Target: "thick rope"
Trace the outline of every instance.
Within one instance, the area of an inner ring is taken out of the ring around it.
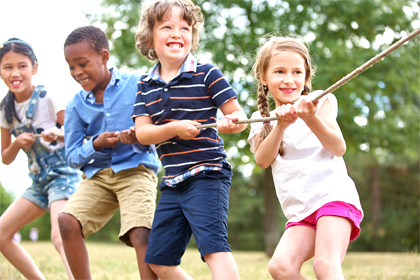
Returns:
[[[327,94],[335,90],[347,82],[361,73],[398,48],[406,42],[419,35],[420,33],[420,27],[406,37],[401,39],[382,52],[377,55],[356,69],[322,92],[313,97],[311,100],[314,103]],[[239,120],[234,123],[238,124],[249,123],[269,121],[274,120],[279,120],[279,117],[269,117],[267,118],[250,119],[244,120]],[[206,124],[197,126],[198,129],[203,129],[208,128],[217,127],[217,121],[216,123]]]

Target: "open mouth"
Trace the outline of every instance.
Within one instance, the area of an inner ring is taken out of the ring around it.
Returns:
[[[78,83],[82,85],[83,84],[87,83],[89,79],[90,78],[86,78],[82,79],[78,79]]]
[[[23,81],[18,81],[14,80],[16,81],[12,81],[12,84],[14,87],[18,87],[22,82]]]
[[[179,49],[183,47],[184,46],[180,43],[169,43],[167,46],[174,49]]]

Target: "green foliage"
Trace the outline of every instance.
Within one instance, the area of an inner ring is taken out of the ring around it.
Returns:
[[[251,72],[255,54],[263,35],[273,32],[286,35],[290,32],[301,35],[309,46],[312,58],[318,68],[313,84],[314,89],[325,89],[411,31],[418,20],[418,2],[411,0],[392,1],[384,0],[329,1],[325,0],[268,1],[264,0],[196,0],[205,17],[205,26],[201,37],[200,46],[194,55],[203,61],[215,64],[220,68],[238,93],[238,99],[248,117],[257,109],[255,87]],[[377,247],[382,250],[413,250],[418,244],[418,239],[413,238],[416,224],[408,221],[418,221],[418,211],[402,211],[398,201],[403,201],[406,193],[415,192],[411,187],[418,185],[419,179],[414,167],[418,164],[418,149],[420,125],[420,107],[419,80],[420,75],[419,54],[420,38],[417,37],[397,50],[378,63],[335,91],[339,107],[338,120],[347,144],[346,162],[352,167],[351,176],[355,175],[355,179],[366,214],[364,222],[369,229],[371,217],[369,207],[371,203],[369,177],[365,170],[373,165],[380,169],[383,211],[382,227],[386,228],[383,241]],[[235,173],[232,182],[229,222],[230,242],[241,249],[261,248],[263,235],[262,231],[264,187],[271,187],[262,182],[263,171],[256,166],[246,140],[250,131],[246,130],[240,134],[222,135]],[[105,12],[99,15],[87,15],[91,23],[101,23],[112,43],[111,53],[116,59],[118,65],[145,72],[152,64],[139,55],[135,49],[134,35],[139,18],[140,0],[104,0],[101,4]],[[362,230],[361,242],[351,245],[356,249],[370,249],[371,238],[378,229]],[[391,171],[406,166],[408,173],[402,177],[387,177]],[[410,209],[418,209],[419,199],[418,194],[411,196]],[[400,228],[390,226],[397,220],[405,225]],[[280,216],[280,224],[284,226],[284,217]],[[391,192],[392,188],[405,191]],[[253,170],[251,177],[246,171]]]
[[[14,200],[14,196],[12,193],[12,192],[7,191],[2,185],[0,182],[0,215],[2,215],[8,207]]]

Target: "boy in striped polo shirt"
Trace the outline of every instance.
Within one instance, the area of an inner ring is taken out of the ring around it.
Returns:
[[[191,53],[198,47],[199,37],[204,21],[201,11],[191,0],[158,0],[143,8],[142,15],[136,36],[137,46],[141,53],[151,60],[159,60],[150,73],[139,78],[137,95],[132,115],[137,138],[143,145],[156,144],[159,157],[165,170],[165,174],[159,187],[162,193],[155,215],[151,231],[145,260],[160,279],[193,279],[178,266],[188,243],[193,233],[202,258],[208,264],[213,279],[239,279],[239,273],[229,245],[227,241],[227,222],[229,195],[232,174],[222,142],[215,129],[200,130],[195,127],[200,124],[216,122],[217,108],[225,115],[218,123],[217,130],[221,133],[237,133],[246,129],[246,124],[238,125],[233,122],[239,119],[247,119],[237,100],[237,95],[218,68],[210,64],[199,63]]]

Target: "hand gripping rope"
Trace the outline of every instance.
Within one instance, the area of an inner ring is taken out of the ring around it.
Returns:
[[[332,92],[347,82],[366,70],[373,65],[395,50],[408,41],[420,34],[420,27],[411,33],[406,37],[401,39],[382,52],[377,55],[359,67],[319,94],[313,97],[311,101],[314,103],[324,96],[328,93]],[[279,117],[275,116],[276,117],[259,118],[253,119],[239,120],[233,123],[239,124],[270,121],[279,120]],[[217,122],[215,123],[201,125],[195,126],[199,129],[204,129],[208,128],[217,127]],[[35,134],[31,137],[38,138],[42,136],[39,134]],[[63,137],[63,134],[52,134],[58,137]]]
[[[311,101],[314,103],[324,96],[328,93],[332,92],[344,84],[376,63],[408,41],[420,34],[420,27],[411,33],[406,37],[401,39],[382,52],[372,58],[361,66],[357,68],[353,71],[325,90],[317,95],[313,97]],[[275,116],[276,117],[259,118],[255,119],[239,120],[233,123],[239,124],[270,121],[279,120],[279,117]],[[208,128],[217,127],[217,121],[216,123],[206,124],[197,126],[198,129],[203,129]]]

